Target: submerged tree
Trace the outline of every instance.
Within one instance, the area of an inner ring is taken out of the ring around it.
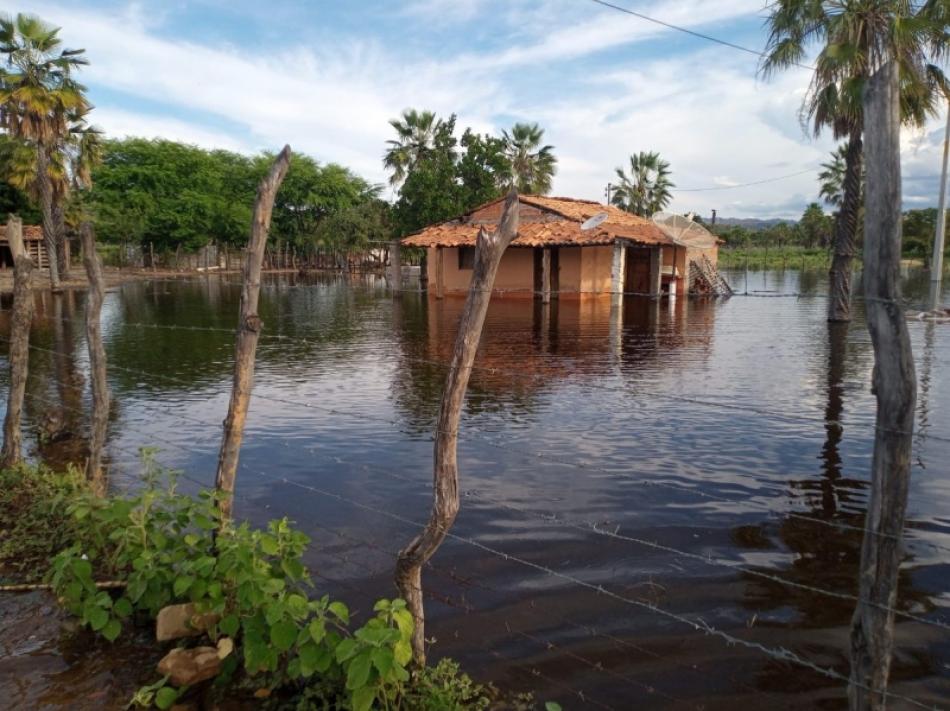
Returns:
[[[616,172],[619,182],[611,199],[612,203],[623,209],[643,217],[648,217],[664,209],[672,199],[671,190],[674,186],[670,179],[670,167],[668,162],[660,158],[657,152],[641,152],[630,156],[630,176],[626,174],[623,168],[617,167]]]
[[[0,126],[32,152],[35,166],[35,190],[42,214],[44,238],[50,262],[50,278],[54,288],[59,287],[60,265],[57,255],[63,250],[59,245],[66,236],[60,232],[57,211],[63,209],[63,195],[57,191],[53,176],[59,168],[55,163],[69,135],[70,118],[86,112],[88,105],[83,95],[84,88],[71,77],[74,69],[87,63],[81,50],[64,49],[59,36],[59,28],[51,27],[35,16],[20,13],[14,18],[0,17],[0,50],[6,57],[6,66],[0,69]]]
[[[540,128],[538,124],[516,123],[509,132],[503,131],[504,150],[508,161],[506,185],[515,187],[522,194],[545,194],[551,191],[553,178],[556,172],[557,158],[553,154],[554,147],[550,145],[543,145],[544,130]]]
[[[869,76],[870,56],[885,50],[894,57],[899,69],[902,122],[922,126],[927,117],[934,114],[947,85],[943,73],[933,62],[945,55],[948,42],[946,8],[937,0],[916,4],[901,0],[859,0],[843,3],[838,0],[778,0],[772,5],[769,20],[770,34],[762,72],[769,76],[780,70],[802,65],[812,44],[821,46],[802,110],[803,121],[810,122],[816,135],[830,127],[835,138],[847,140],[844,149],[845,169],[836,221],[834,257],[830,272],[831,280],[828,319],[832,321],[850,321],[851,275],[860,211],[864,119],[862,105],[864,87]]]

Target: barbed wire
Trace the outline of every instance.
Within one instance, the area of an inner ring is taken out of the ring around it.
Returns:
[[[539,451],[529,451],[499,443],[485,431],[467,422],[466,428],[479,434],[474,437],[467,437],[462,440],[483,442],[505,453],[514,453],[531,461],[548,460],[559,466],[567,465],[579,470],[593,471],[610,476],[626,484],[633,484],[670,489],[679,493],[686,493],[711,502],[724,503],[746,507],[754,506],[767,513],[779,517],[784,516],[843,530],[852,530],[864,534],[867,529],[835,521],[830,521],[792,512],[775,512],[766,505],[747,500],[741,500],[715,495],[693,488],[685,488],[673,483],[648,478],[632,479],[624,473],[588,462],[575,460],[568,463],[554,455]],[[413,434],[403,429],[401,420],[373,416],[297,400],[257,393],[253,396],[262,400],[291,405],[368,422],[384,424],[396,428],[404,434]],[[191,382],[175,376],[155,374],[139,370],[112,365],[111,368],[146,377],[169,380],[191,386]],[[918,541],[923,545],[943,551],[950,551],[950,547],[927,541]],[[872,536],[900,540],[898,536],[869,530]],[[56,351],[31,345],[31,349],[56,355]],[[425,441],[431,441],[440,430],[435,426],[433,434]],[[929,438],[937,440],[946,439],[928,433]],[[211,422],[196,421],[200,424],[212,426]],[[0,336],[0,342],[10,342]],[[827,421],[819,420],[820,424],[827,425]],[[213,425],[220,426],[220,422]]]
[[[860,598],[854,595],[825,589],[790,580],[783,577],[748,567],[736,561],[682,550],[659,542],[619,533],[620,525],[613,532],[592,521],[577,522],[562,518],[555,512],[546,513],[525,508],[487,496],[474,489],[460,491],[462,497],[476,499],[507,510],[530,516],[547,524],[567,527],[576,530],[630,543],[690,560],[695,560],[714,567],[719,567],[772,582],[783,586],[801,590],[817,595],[838,599],[854,603],[866,604],[881,610],[918,623],[950,631],[950,624],[940,620],[933,620],[908,612]],[[364,465],[364,469],[408,483],[419,483],[412,479],[380,467]]]
[[[807,659],[788,649],[781,647],[774,648],[735,636],[710,624],[701,618],[691,618],[660,607],[656,603],[623,596],[600,584],[592,583],[571,575],[528,560],[450,531],[443,531],[447,538],[472,546],[503,560],[515,563],[581,587],[627,605],[647,611],[688,627],[698,632],[717,637],[732,645],[740,646],[764,655],[774,660],[791,663],[815,672],[835,681],[852,684],[865,691],[888,698],[901,700],[920,708],[934,708],[919,700],[883,689],[877,689],[856,681],[833,669],[822,666]],[[399,522],[417,529],[425,528],[423,524],[401,515],[351,499],[340,494],[290,480],[285,477],[270,477],[261,471],[260,475],[273,481],[280,481]]]

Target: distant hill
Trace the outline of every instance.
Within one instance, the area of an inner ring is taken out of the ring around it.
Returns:
[[[758,230],[768,228],[781,223],[796,224],[795,220],[776,218],[767,219],[751,218],[739,218],[717,217],[716,221],[717,225],[734,226],[740,226],[752,230]]]

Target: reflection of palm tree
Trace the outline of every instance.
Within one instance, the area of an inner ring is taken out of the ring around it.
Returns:
[[[802,492],[809,511],[783,518],[776,531],[782,546],[795,554],[790,563],[782,567],[768,567],[761,570],[797,585],[854,596],[858,596],[858,573],[864,536],[865,507],[852,498],[858,491],[868,489],[866,481],[846,478],[843,474],[840,446],[843,433],[841,420],[844,409],[844,385],[848,362],[848,324],[829,322],[826,368],[825,440],[821,450],[821,479],[790,482],[791,489]],[[763,611],[795,609],[799,616],[789,621],[786,636],[800,632],[801,644],[813,644],[814,635],[809,630],[844,628],[849,624],[856,604],[850,599],[842,599],[745,574],[746,589],[743,604],[760,615]],[[901,594],[897,609],[906,609],[911,606],[921,609],[932,608],[933,604],[927,593],[915,588],[907,557],[898,584]],[[733,538],[741,547],[763,550],[778,549],[770,538],[770,526],[760,524],[735,528]],[[783,688],[788,684],[783,671],[777,668],[758,681],[760,686]],[[913,675],[918,678],[937,673],[931,661],[914,660]],[[828,654],[846,657],[847,648],[830,648]],[[826,685],[824,680],[815,682],[816,689]],[[889,539],[880,539],[875,543],[888,544]]]

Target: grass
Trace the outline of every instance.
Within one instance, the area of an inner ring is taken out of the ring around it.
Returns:
[[[725,268],[774,269],[805,269],[826,268],[830,266],[831,255],[828,250],[821,248],[807,248],[799,246],[785,246],[783,247],[766,247],[722,248],[719,253],[719,266]]]
[[[73,518],[67,515],[66,508],[78,494],[89,489],[82,474],[75,469],[64,473],[56,473],[45,467],[22,465],[0,471],[0,582],[33,583],[41,581],[53,556],[82,537],[81,528]]]

